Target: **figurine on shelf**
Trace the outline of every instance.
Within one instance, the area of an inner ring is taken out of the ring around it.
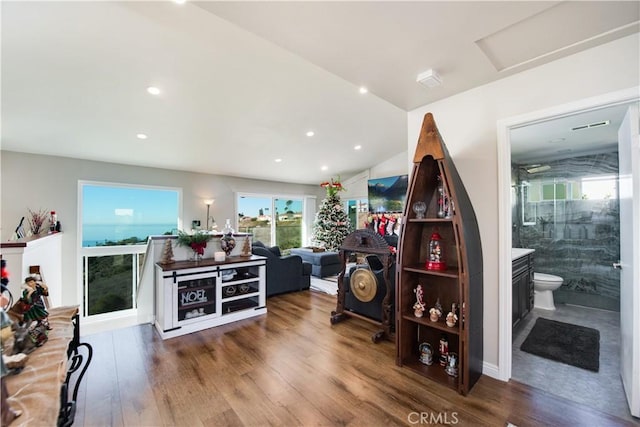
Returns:
[[[458,320],[457,311],[457,305],[456,303],[452,303],[451,311],[447,314],[446,319],[446,325],[449,327],[454,327],[456,324]]]
[[[447,366],[448,360],[448,353],[449,355],[448,346],[448,341],[447,337],[444,333],[440,339],[439,346],[439,362],[442,367]]]
[[[425,266],[427,270],[431,270],[442,271],[446,270],[445,254],[443,248],[443,240],[441,236],[435,229],[430,238],[428,245],[428,256]]]
[[[433,322],[438,322],[442,315],[442,307],[438,298],[434,306],[434,307],[429,310],[430,316],[430,320]]]
[[[426,365],[432,365],[433,361],[433,351],[432,346],[428,343],[421,343],[419,347],[420,355],[420,359],[419,357],[420,362]]]
[[[244,240],[243,248],[242,249],[241,256],[246,257],[250,257],[252,253],[251,250],[251,235],[247,235]]]
[[[416,294],[416,301],[414,305],[413,304],[414,313],[415,317],[422,317],[424,312],[426,308],[423,298],[423,292],[422,287],[419,283],[413,292]]]
[[[447,364],[445,368],[445,372],[449,375],[453,377],[457,377],[458,375],[458,357],[456,353],[452,352],[447,355],[449,356],[448,357]]]

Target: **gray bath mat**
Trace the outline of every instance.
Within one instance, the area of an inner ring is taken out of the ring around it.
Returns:
[[[598,330],[577,325],[565,323],[543,318],[538,318],[533,328],[521,346],[521,350],[535,355],[595,372],[599,370],[599,344],[600,335]]]

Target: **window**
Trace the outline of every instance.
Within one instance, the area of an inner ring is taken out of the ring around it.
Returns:
[[[365,227],[369,213],[369,208],[368,199],[349,199],[344,202],[346,210],[352,230],[360,229]]]
[[[617,186],[618,176],[597,176],[595,177],[586,177],[581,179],[581,198],[587,200],[607,200],[616,197],[617,191]]]
[[[149,235],[161,235],[176,229],[178,225],[178,208],[179,192],[175,190],[142,187],[120,186],[109,184],[82,184],[82,247],[126,245],[131,244],[144,244]]]
[[[150,235],[161,235],[177,229],[179,225],[179,207],[182,193],[177,189],[133,186],[113,184],[79,182],[80,215],[80,249],[82,272],[83,316],[94,316],[110,314],[122,315],[136,308],[135,300],[137,283],[146,248],[146,241]]]
[[[238,231],[252,233],[254,241],[258,240],[267,245],[278,245],[283,252],[295,247],[302,247],[304,225],[303,204],[303,197],[286,197],[238,194],[237,200]]]

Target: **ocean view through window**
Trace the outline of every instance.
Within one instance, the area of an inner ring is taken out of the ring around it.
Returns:
[[[98,320],[124,317],[136,313],[136,291],[141,267],[144,261],[147,240],[149,236],[173,233],[178,229],[181,194],[180,189],[112,184],[79,182],[79,193],[81,228],[80,232],[81,240],[80,246],[83,305],[83,316]]]
[[[116,244],[127,244],[144,243],[149,235],[160,235],[177,230],[178,226],[178,207],[179,193],[175,190],[140,187],[84,184],[82,188],[82,247],[103,246],[112,246]]]

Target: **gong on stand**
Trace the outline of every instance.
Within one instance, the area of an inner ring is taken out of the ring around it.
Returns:
[[[390,278],[390,268],[394,261],[389,245],[382,236],[368,229],[360,229],[348,235],[341,246],[339,251],[342,267],[341,271],[338,277],[337,309],[331,313],[331,325],[344,321],[347,316],[360,318],[369,322],[380,324],[382,329],[372,335],[372,341],[376,343],[383,339],[393,340],[391,329],[391,322],[392,292]],[[382,260],[384,283],[380,283],[371,268],[358,268],[350,274],[348,283],[344,280],[347,266],[347,260],[352,253],[364,253],[376,255]],[[378,304],[375,300],[380,284],[386,291],[381,303],[381,322],[364,315],[345,309],[345,300],[348,286],[351,294],[359,301],[364,304]]]

